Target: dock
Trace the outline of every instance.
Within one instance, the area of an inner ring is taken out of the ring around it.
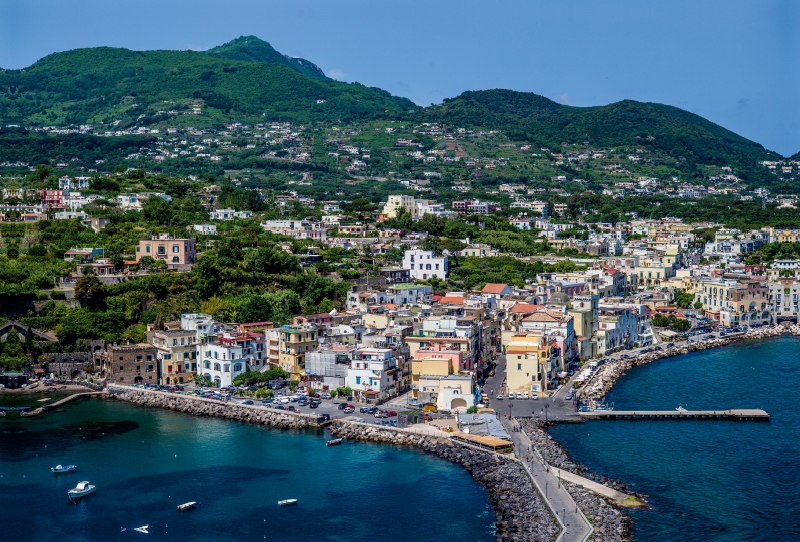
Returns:
[[[645,410],[637,411],[599,410],[579,413],[582,418],[593,420],[712,420],[759,421],[769,421],[770,415],[766,411],[759,409],[732,409],[728,410],[683,410],[649,411]]]

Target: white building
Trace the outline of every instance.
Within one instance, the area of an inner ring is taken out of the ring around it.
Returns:
[[[252,216],[252,211],[236,211],[232,209],[218,209],[220,210],[210,211],[210,218],[214,220],[231,220],[237,218],[246,219]]]
[[[449,265],[447,256],[435,256],[432,251],[415,249],[405,251],[403,259],[403,269],[410,269],[410,275],[413,279],[424,280],[435,277],[444,281],[449,273]]]
[[[217,231],[217,226],[212,224],[194,224],[193,227],[194,231],[201,235],[216,235]]]
[[[200,344],[198,348],[198,355],[201,365],[198,371],[204,375],[218,387],[231,386],[236,376],[248,370],[248,364],[253,355],[253,340],[249,335],[245,334],[236,335],[228,333],[224,333],[216,338],[214,342]]]
[[[352,360],[346,376],[347,386],[351,388],[355,397],[363,397],[371,399],[385,399],[390,397],[390,390],[394,387],[392,383],[392,376],[397,370],[397,365],[391,349],[377,348],[365,348],[359,350],[357,354]]]

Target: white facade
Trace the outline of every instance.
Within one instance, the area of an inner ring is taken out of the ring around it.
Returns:
[[[448,258],[445,256],[434,256],[433,252],[419,249],[407,250],[404,254],[402,267],[410,270],[410,275],[413,279],[424,280],[431,278],[435,278],[443,280],[447,277],[449,270]]]
[[[347,386],[351,388],[356,396],[363,395],[367,397],[371,395],[377,399],[388,398],[391,386],[390,381],[390,371],[396,369],[396,363],[391,349],[366,348],[358,351],[347,371],[346,381]],[[375,394],[368,394],[364,392],[378,392]]]
[[[212,381],[216,387],[223,387],[231,385],[236,376],[247,371],[249,361],[253,354],[253,347],[252,340],[246,336],[234,336],[227,334],[223,334],[212,343],[201,344],[198,349],[199,353],[200,365],[198,372],[204,375]]]
[[[217,231],[217,226],[213,224],[194,224],[193,227],[194,231],[201,235],[216,235]]]

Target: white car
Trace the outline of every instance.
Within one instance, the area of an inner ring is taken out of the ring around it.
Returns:
[[[521,393],[519,392],[517,392],[516,395],[516,399],[520,399],[520,401],[523,397]]]
[[[531,395],[531,399],[538,400],[539,397],[537,392],[532,392]]]
[[[525,400],[526,399],[529,399],[529,394],[528,392],[524,392],[523,396]]]
[[[503,400],[503,396],[504,395],[501,394],[497,395],[497,400]]]

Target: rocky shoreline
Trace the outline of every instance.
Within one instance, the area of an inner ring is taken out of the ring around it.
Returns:
[[[684,344],[670,348],[662,345],[663,349],[604,364],[595,373],[581,388],[582,396],[589,398],[599,398],[605,395],[624,374],[627,370],[661,359],[729,345],[744,341],[757,340],[775,337],[788,333],[800,337],[800,325],[777,325],[769,327],[750,330],[743,335]],[[627,541],[632,539],[633,520],[619,510],[618,505],[571,483],[564,483],[566,488],[581,509],[592,522],[595,532],[592,539],[598,541]],[[599,474],[589,472],[587,468],[572,459],[565,448],[553,439],[546,431],[548,424],[529,419],[520,419],[521,426],[546,463],[553,467],[579,475],[613,489],[636,496],[640,501],[645,502],[647,496],[631,491],[624,482],[608,478]]]
[[[632,540],[633,519],[619,510],[618,504],[572,483],[564,482],[564,486],[593,525],[594,531],[591,540],[599,542],[620,542]],[[588,469],[573,460],[565,449],[549,435],[545,429],[549,424],[541,424],[532,418],[519,418],[518,422],[544,461],[552,468],[560,469],[589,479],[612,489],[635,496],[644,503],[647,496],[632,492],[624,482],[607,478],[599,474],[589,473]]]
[[[445,437],[415,433],[411,431],[342,420],[333,420],[328,427],[332,435],[346,440],[365,441],[415,447],[459,465],[468,471],[474,480],[486,488],[495,514],[496,542],[536,542],[553,540],[560,529],[521,464],[516,458],[492,453],[462,444]],[[227,403],[167,393],[109,385],[106,396],[140,406],[173,410],[199,416],[214,416],[283,429],[307,429],[320,427],[317,416],[267,409],[261,407]]]
[[[620,377],[628,370],[657,360],[698,351],[725,346],[743,341],[756,340],[774,337],[789,333],[796,336],[800,336],[800,326],[796,325],[788,326],[780,325],[750,330],[743,335],[729,337],[678,345],[670,348],[662,345],[663,350],[632,356],[627,359],[621,359],[601,365],[591,378],[585,382],[580,391],[583,397],[590,398],[599,398],[605,395],[613,386]]]

